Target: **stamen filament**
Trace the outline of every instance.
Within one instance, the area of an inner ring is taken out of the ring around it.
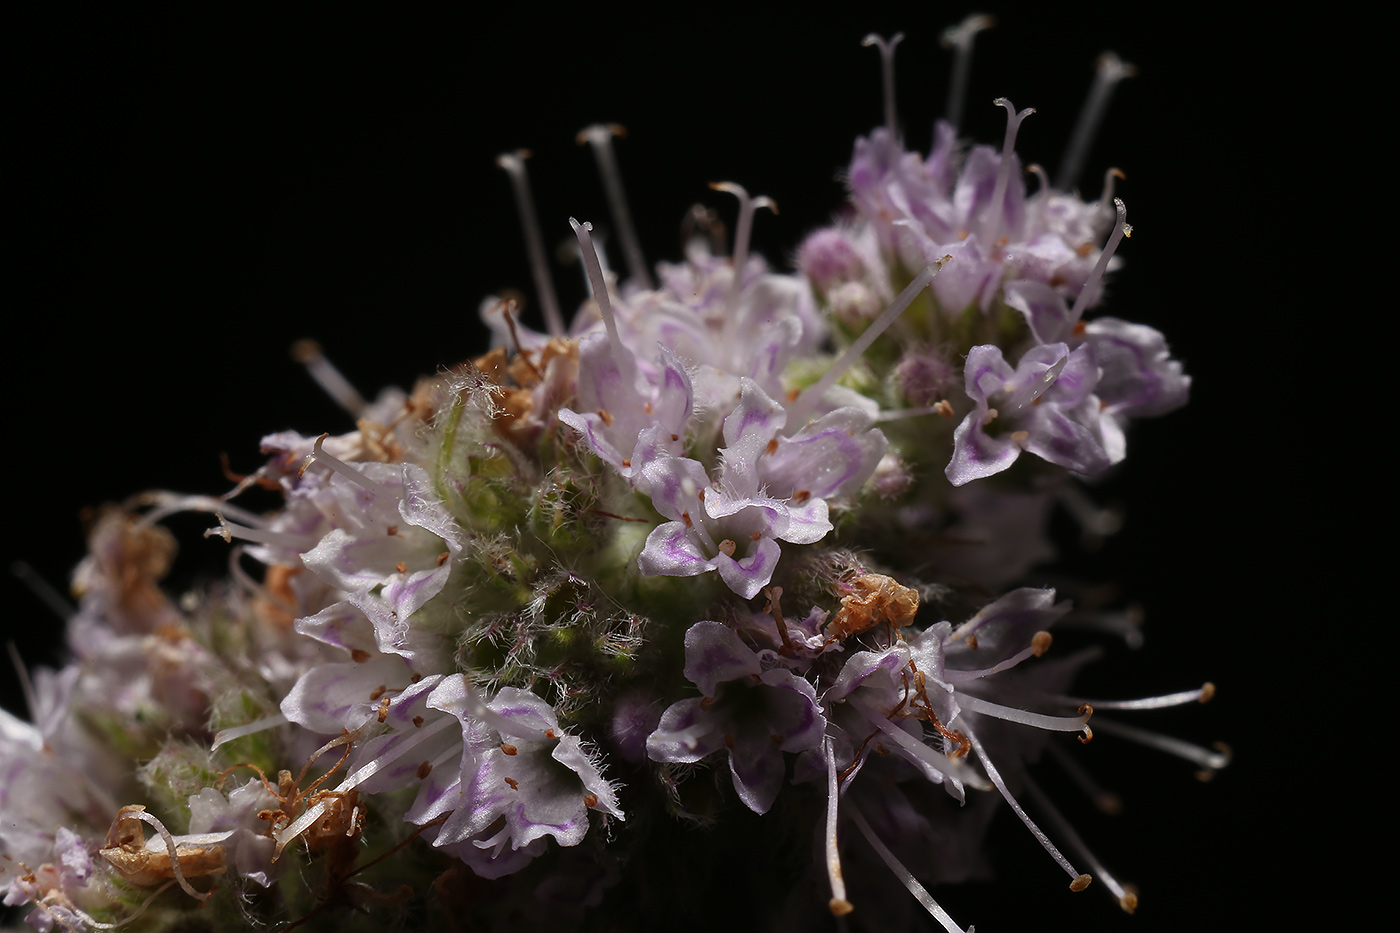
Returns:
[[[234,538],[238,538],[277,547],[284,547],[302,552],[309,550],[320,540],[313,536],[277,532],[248,527],[230,522],[219,512],[214,515],[219,522],[219,527],[206,529],[204,537],[220,536],[230,544]]]
[[[990,789],[975,773],[959,760],[952,759],[936,751],[886,719],[881,718],[873,723],[905,750],[948,778],[959,791],[958,797],[962,798],[961,789],[965,784],[979,790]]]
[[[1086,706],[1087,711],[1075,717],[1054,716],[1032,712],[1002,705],[960,691],[957,695],[957,700],[962,709],[1004,720],[1049,731],[1090,733],[1086,725],[1093,713],[1093,709]]]
[[[1114,52],[1105,52],[1097,59],[1095,77],[1071,136],[1057,174],[1056,185],[1058,190],[1067,191],[1073,186],[1081,172],[1095,133],[1110,100],[1113,90],[1120,81],[1137,73],[1136,67],[1122,61]]]
[[[287,724],[289,721],[285,715],[280,713],[270,716],[255,720],[240,726],[227,728],[219,731],[215,736],[210,749],[211,753],[218,750],[223,745],[242,737]]]
[[[565,329],[546,259],[543,240],[523,160],[530,155],[528,150],[522,150],[498,156],[497,165],[506,171],[510,177],[518,212],[520,216],[533,278],[547,329],[551,336],[563,336]]]
[[[577,138],[580,144],[587,142],[593,149],[613,219],[618,228],[618,233],[630,277],[647,291],[654,287],[632,224],[620,173],[612,146],[612,136],[625,136],[625,129],[617,124],[595,124],[582,130]]]
[[[825,844],[828,875],[832,892],[829,907],[834,916],[843,916],[855,909],[846,897],[846,891],[840,861],[837,832],[839,792],[833,744],[830,736],[823,736],[822,745],[827,768],[827,802]]]
[[[1047,836],[1026,813],[1010,792],[973,731],[964,726],[964,731],[971,743],[989,778],[1017,815],[1051,856],[1072,878],[1071,891],[1082,891],[1092,881],[1091,876],[1079,873],[1075,868],[1060,852]]]
[[[952,259],[949,254],[927,265],[876,320],[850,345],[818,381],[805,389],[788,407],[787,427],[793,431],[800,430],[812,410],[825,393],[914,300],[936,275],[945,263]]]
[[[1207,682],[1197,689],[1159,696],[1127,700],[1088,700],[1071,698],[1069,702],[1077,704],[1088,703],[1098,710],[1104,709],[1125,710],[1141,710],[1158,709],[1186,705],[1197,702],[1202,703],[1208,702],[1214,696],[1215,688],[1213,683]]]
[[[1116,899],[1124,911],[1133,913],[1137,905],[1137,895],[1120,884],[1088,847],[1078,833],[1053,804],[1048,797],[1028,775],[1024,777],[1025,789],[1056,831],[1088,866],[1093,877],[1102,882]]]
[[[972,14],[955,26],[947,27],[942,34],[941,43],[944,48],[953,48],[954,55],[944,119],[949,123],[955,132],[959,130],[967,95],[967,85],[970,69],[973,41],[977,33],[996,24],[995,17],[979,14]]]
[[[309,374],[328,396],[355,418],[359,420],[367,406],[367,402],[363,397],[333,364],[325,357],[319,344],[315,340],[303,339],[293,344],[291,351],[294,360],[307,368]]]
[[[964,933],[961,929],[933,898],[927,890],[882,842],[863,818],[857,811],[851,809],[851,819],[866,840],[895,875],[933,918],[939,922],[949,933]],[[975,933],[975,927],[968,926],[966,933]]]
[[[1021,122],[1028,116],[1036,112],[1034,108],[1026,108],[1018,113],[1011,102],[1005,98],[997,98],[993,103],[1005,107],[1008,112],[1008,121],[1000,163],[992,197],[989,206],[989,213],[981,238],[985,246],[990,249],[994,246],[1001,232],[1001,223],[1005,208],[1005,197],[1010,177],[1011,167],[1014,156],[1014,144]]]
[[[878,47],[881,55],[883,97],[885,126],[894,137],[898,138],[897,115],[895,99],[894,50],[904,37],[902,32],[896,34],[888,40],[874,33],[867,35],[862,41],[862,46],[868,47],[873,45]]]
[[[1110,720],[1100,720],[1095,723],[1101,731],[1184,759],[1211,771],[1219,770],[1227,766],[1231,758],[1228,748],[1222,745],[1212,750],[1179,739]]]

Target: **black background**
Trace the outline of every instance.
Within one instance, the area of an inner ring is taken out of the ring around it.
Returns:
[[[708,181],[733,180],[777,200],[781,214],[759,216],[753,243],[777,265],[838,207],[853,139],[881,120],[878,54],[858,44],[867,31],[907,33],[898,58],[900,118],[909,143],[925,151],[945,97],[948,62],[937,35],[972,8],[919,3],[820,17],[795,4],[757,12],[689,6],[645,23],[589,6],[561,15],[442,16],[356,6],[288,16],[285,10],[48,12],[19,20],[9,84],[5,381],[9,428],[5,563],[23,559],[61,590],[83,547],[79,510],[150,488],[221,492],[220,451],[243,471],[257,466],[257,438],[276,429],[343,432],[352,426],[287,354],[293,340],[313,336],[363,393],[411,380],[480,349],[479,299],[503,288],[533,289],[507,180],[493,162],[497,153],[528,146],[536,201],[551,244],[568,238],[567,218],[609,220],[590,156],[572,137],[589,122],[620,122],[630,131],[617,150],[648,259],[677,258],[679,217],[698,200],[732,217],[731,199],[706,190]],[[1128,799],[1124,816],[1075,820],[1102,858],[1142,888],[1143,908],[1129,919],[1093,891],[1071,897],[1058,870],[1016,824],[995,836],[1002,884],[935,892],[957,919],[983,929],[1217,930],[1287,909],[1293,916],[1326,906],[1301,876],[1288,842],[1317,804],[1297,753],[1317,732],[1308,703],[1281,701],[1299,676],[1289,646],[1306,637],[1285,594],[1296,570],[1281,523],[1304,509],[1281,500],[1265,436],[1298,415],[1265,390],[1277,324],[1300,314],[1274,234],[1286,219],[1275,193],[1295,183],[1284,104],[1294,98],[1280,46],[1229,20],[1172,7],[1089,3],[996,9],[1001,25],[979,36],[964,131],[984,142],[1000,142],[1005,119],[993,96],[1038,108],[1018,137],[1022,158],[1055,166],[1090,81],[1094,56],[1110,47],[1142,71],[1120,87],[1080,184],[1093,197],[1109,164],[1128,173],[1119,190],[1135,228],[1106,310],[1163,329],[1195,380],[1190,408],[1132,431],[1127,468],[1103,493],[1131,505],[1126,531],[1082,568],[1119,581],[1148,609],[1147,650],[1116,653],[1096,686],[1125,695],[1218,683],[1215,703],[1144,722],[1200,741],[1229,740],[1238,760],[1207,786],[1178,761],[1095,742],[1098,764]],[[6,578],[2,628],[33,663],[56,663],[59,623],[24,586]],[[178,578],[221,572],[225,546],[197,539],[201,519],[175,524],[186,541]],[[555,276],[566,312],[583,296],[578,274],[564,267]],[[21,702],[7,674],[5,705]]]

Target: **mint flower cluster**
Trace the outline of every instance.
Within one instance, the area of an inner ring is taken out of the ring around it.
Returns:
[[[732,182],[711,186],[739,203],[733,238],[703,211],[681,261],[648,268],[627,220],[608,127],[587,129],[612,200],[626,277],[611,271],[590,223],[570,220],[591,295],[568,321],[553,290],[521,155],[501,157],[522,209],[544,329],[527,326],[514,299],[488,298],[479,312],[495,337],[489,352],[366,403],[311,343],[299,348],[313,375],[353,416],[356,429],[340,436],[267,435],[262,466],[222,496],[154,494],[100,516],[73,584],[80,606],[67,625],[72,662],[28,677],[32,723],[0,712],[0,889],[36,930],[381,927],[397,915],[408,927],[610,929],[682,926],[693,885],[728,884],[750,927],[888,929],[921,908],[947,930],[963,930],[928,891],[979,872],[988,819],[1005,802],[1080,892],[1094,881],[1130,912],[1137,900],[1047,802],[1027,767],[1043,755],[1065,759],[1097,733],[1151,745],[1213,771],[1227,755],[1114,721],[1112,713],[1207,701],[1214,687],[1122,701],[1082,697],[1071,686],[1096,649],[1052,650],[1052,629],[1136,635],[1123,614],[1079,609],[1027,575],[1052,555],[1046,524],[1057,501],[1083,505],[1082,483],[1126,459],[1128,423],[1183,406],[1191,384],[1157,330],[1096,312],[1129,224],[1109,173],[1100,199],[1087,201],[1016,158],[1015,137],[1030,112],[998,99],[1009,118],[1001,146],[970,145],[958,137],[957,101],[927,155],[907,150],[894,126],[891,41],[873,38],[886,67],[887,125],[856,141],[842,219],[801,243],[795,273],[779,273],[748,249],[758,212],[776,205]],[[176,547],[161,519],[201,511],[232,552],[229,580],[177,600],[159,588]],[[964,68],[978,17],[947,33]],[[267,514],[239,504],[255,486],[281,496]],[[1100,65],[1106,87],[1127,73],[1111,56]]]

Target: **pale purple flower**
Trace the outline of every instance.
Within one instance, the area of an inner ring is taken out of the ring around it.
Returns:
[[[684,675],[702,691],[702,697],[682,700],[669,707],[647,742],[647,753],[653,760],[670,763],[693,763],[723,749],[727,752],[734,787],[741,800],[756,813],[767,813],[781,788],[786,770],[783,752],[799,752],[818,747],[826,724],[810,682],[780,667],[762,671],[758,656],[729,627],[715,621],[700,621],[686,630]]]

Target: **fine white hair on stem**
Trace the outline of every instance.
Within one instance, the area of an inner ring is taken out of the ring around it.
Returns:
[[[578,144],[588,143],[593,150],[614,222],[617,226],[625,261],[630,277],[648,291],[654,287],[631,218],[612,143],[613,136],[626,136],[625,128],[617,124],[594,124],[578,133]]]
[[[1097,60],[1094,80],[1074,127],[1056,176],[1056,189],[1067,192],[1077,181],[1097,130],[1115,87],[1122,80],[1137,74],[1136,66],[1122,61],[1114,52],[1102,53]]]
[[[530,153],[524,149],[498,156],[497,165],[508,173],[525,237],[527,252],[538,298],[548,331],[552,336],[563,336],[565,329],[546,259],[543,240],[524,162]]]

